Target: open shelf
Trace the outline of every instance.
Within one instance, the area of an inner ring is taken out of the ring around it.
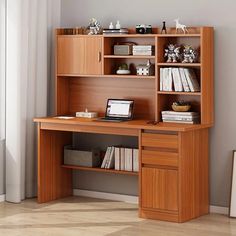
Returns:
[[[158,34],[157,37],[199,37],[202,35],[197,33],[198,34],[191,34],[185,33],[187,34]]]
[[[161,63],[157,63],[158,66],[171,66],[175,67],[173,66],[189,67],[201,67],[201,63],[168,63],[165,62]]]
[[[116,174],[129,175],[138,176],[139,174],[138,172],[128,171],[122,171],[111,169],[107,169],[95,167],[86,167],[78,166],[66,165],[62,165],[63,168],[73,169],[80,170],[91,171],[107,173],[112,173]]]
[[[155,79],[155,76],[151,76],[135,75],[122,75],[112,74],[110,75],[104,75],[101,77],[108,78],[123,78],[138,79]]]
[[[133,55],[104,55],[104,58],[109,58],[113,59],[118,58],[118,59],[122,58],[133,59],[155,59],[155,56],[153,55],[150,56],[146,55],[137,55],[139,56]]]
[[[201,92],[182,92],[168,91],[160,91],[156,92],[159,94],[174,95],[187,95],[196,96],[200,96],[201,94]]]

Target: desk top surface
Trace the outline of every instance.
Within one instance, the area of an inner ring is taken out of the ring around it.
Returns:
[[[180,132],[206,128],[210,128],[211,126],[212,125],[194,124],[188,124],[170,123],[166,123],[160,122],[155,125],[153,124],[147,124],[148,120],[136,120],[120,122],[111,122],[97,121],[96,119],[82,118],[77,118],[75,117],[66,119],[65,117],[61,118],[57,117],[44,117],[40,118],[35,118],[33,122],[46,123],[62,125],[70,125],[89,126],[117,128],[132,129],[140,130],[141,129],[149,130],[172,131],[180,131]]]

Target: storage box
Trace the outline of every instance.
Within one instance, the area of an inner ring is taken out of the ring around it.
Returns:
[[[96,149],[94,149],[91,151],[84,151],[76,150],[70,145],[68,145],[64,147],[64,164],[66,165],[70,165],[88,167],[98,167],[101,165],[100,150]]]
[[[154,75],[154,65],[149,65],[141,64],[136,67],[136,71],[137,75],[150,76]]]
[[[132,53],[132,45],[126,44],[128,45],[114,45],[114,55],[131,55]]]
[[[134,45],[133,48],[133,55],[148,55],[150,56],[154,54],[154,46],[150,45]]]

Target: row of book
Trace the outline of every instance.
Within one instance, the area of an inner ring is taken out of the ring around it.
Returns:
[[[200,91],[200,86],[198,82],[196,74],[194,70],[190,68],[160,68],[160,91],[164,91],[189,92],[196,92]]]
[[[121,147],[117,147],[111,146],[112,147],[107,147],[107,149],[102,163],[101,168],[110,169],[120,170],[129,171],[133,171],[138,172],[139,168],[139,163],[138,158],[139,152],[138,154],[138,149],[128,148]]]
[[[162,111],[162,118],[163,122],[171,122],[180,123],[195,124],[199,123],[199,119],[200,117],[198,112],[184,112],[166,111]]]

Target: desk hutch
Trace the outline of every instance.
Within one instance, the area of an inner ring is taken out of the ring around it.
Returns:
[[[72,169],[106,172],[117,174],[138,175],[139,181],[139,216],[145,218],[164,220],[176,222],[183,222],[205,214],[209,213],[208,156],[208,132],[213,123],[213,27],[191,27],[188,34],[176,34],[174,29],[169,29],[167,34],[160,34],[158,29],[153,29],[153,34],[136,34],[132,28],[128,35],[66,35],[64,29],[56,29],[56,75],[55,79],[56,97],[56,115],[75,115],[75,112],[85,110],[96,111],[103,116],[107,98],[122,98],[135,100],[134,120],[120,123],[106,123],[84,118],[76,118],[65,120],[52,117],[34,119],[38,124],[38,202],[42,203],[72,195]],[[72,136],[73,132],[137,136],[139,141],[139,173],[106,169],[69,166],[63,165],[63,146],[72,143]],[[201,88],[201,92],[176,92],[160,91],[160,69],[165,67],[189,67],[195,70]],[[200,124],[189,124],[161,123],[161,111],[170,109],[172,102],[178,100],[183,100],[191,102],[193,110],[200,113]],[[166,63],[164,57],[164,49],[168,43],[181,44],[189,44],[200,49],[199,62],[190,64],[174,63]],[[118,43],[131,41],[140,44],[147,44],[155,46],[155,54],[150,56],[121,56],[113,55],[113,45]],[[149,59],[155,66],[155,72],[153,76],[137,76],[131,68],[131,75],[115,75],[116,68],[121,63],[136,64],[145,62]],[[147,120],[155,120],[159,122],[157,125],[147,124]]]

